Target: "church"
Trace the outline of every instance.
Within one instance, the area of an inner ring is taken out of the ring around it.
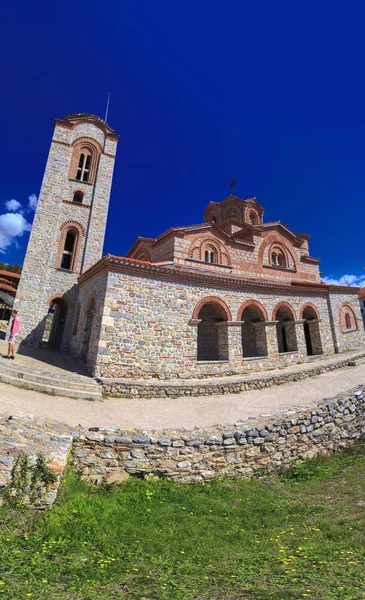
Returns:
[[[102,255],[116,151],[119,135],[100,117],[85,113],[75,113],[56,121],[36,212],[14,306],[20,314],[22,344],[38,347],[48,344],[84,362],[94,377],[138,379],[184,379],[264,371],[310,360],[314,356],[328,355],[364,347],[365,339],[356,288],[327,285],[320,278],[319,259],[311,256],[309,250],[309,234],[292,231],[279,221],[264,222],[264,209],[256,198],[241,199],[234,194],[234,180],[231,194],[220,201],[209,202],[203,213],[203,221],[197,224],[171,228],[155,238],[139,237],[126,256]]]

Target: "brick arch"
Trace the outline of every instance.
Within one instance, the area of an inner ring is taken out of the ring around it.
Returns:
[[[254,306],[258,308],[263,314],[265,321],[268,321],[268,316],[267,312],[265,308],[261,303],[256,300],[252,299],[249,299],[244,302],[240,307],[237,314],[237,321],[241,321],[243,312],[247,307],[252,306]]]
[[[55,294],[48,298],[48,299],[45,304],[49,307],[54,300],[59,299],[64,300],[66,303],[69,311],[72,308],[73,304],[71,300],[66,296],[61,294]]]
[[[296,320],[296,314],[294,309],[290,303],[285,301],[279,301],[281,302],[277,303],[273,310],[272,316],[272,320],[276,320],[276,315],[277,311],[281,308],[285,308],[289,309],[292,314],[293,320]]]
[[[195,307],[193,312],[192,319],[198,319],[198,316],[201,309],[205,304],[212,303],[218,304],[224,310],[227,320],[228,321],[232,321],[232,316],[229,308],[225,302],[218,297],[214,296],[209,296],[201,299]]]
[[[85,230],[83,226],[79,223],[75,221],[70,220],[63,223],[60,228],[60,236],[57,255],[56,260],[56,268],[60,268],[63,253],[67,234],[71,229],[76,230],[76,234],[75,247],[73,253],[72,266],[71,270],[75,272],[77,271],[77,267],[81,246],[82,237],[86,236],[85,235]]]
[[[261,220],[257,210],[255,208],[248,206],[245,210],[245,222],[249,224],[250,224],[250,220],[251,212],[254,216],[254,218],[255,222],[253,224],[253,226],[260,224],[261,224]]]
[[[79,233],[81,233],[84,237],[85,233],[85,230],[82,224],[76,221],[70,220],[68,221],[66,221],[61,225],[60,230],[63,231],[66,229],[69,229],[73,227],[77,229],[78,229]]]
[[[92,291],[89,297],[87,307],[87,311],[96,309],[97,301],[96,295],[94,291]]]
[[[339,320],[341,332],[347,331],[346,320],[346,315],[349,315],[350,320],[351,328],[358,329],[358,325],[357,320],[358,322],[355,311],[353,307],[350,303],[345,302],[340,306],[339,313]]]
[[[93,138],[87,137],[79,137],[74,140],[71,145],[72,149],[72,155],[70,164],[69,175],[69,179],[76,179],[78,165],[80,155],[83,151],[91,155],[89,177],[87,183],[93,183],[95,179],[98,158],[102,153],[102,149],[98,141]]]
[[[310,308],[314,310],[317,319],[320,319],[320,315],[318,310],[315,305],[310,302],[307,302],[301,307],[300,312],[300,319],[301,319],[305,318],[303,316],[304,311],[306,308]]]
[[[149,252],[146,248],[142,248],[138,251],[137,251],[133,257],[135,260],[138,260],[146,262],[151,262],[151,257]]]
[[[283,242],[283,237],[276,233],[273,233],[264,239],[259,249],[258,256],[258,264],[262,265],[263,261],[264,255],[266,248],[272,244],[276,244],[280,246],[284,249],[286,256],[290,255],[293,261],[296,270],[298,270],[297,257],[288,248]]]
[[[197,260],[204,261],[204,251],[206,246],[212,246],[216,250],[218,258],[218,264],[224,264],[230,266],[232,265],[230,254],[226,246],[219,240],[210,235],[205,235],[196,237],[192,242],[189,249],[188,257]]]

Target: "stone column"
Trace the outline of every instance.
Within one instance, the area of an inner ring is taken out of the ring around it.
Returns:
[[[265,321],[264,323],[266,330],[267,354],[269,358],[276,361],[278,358],[279,351],[278,353],[277,331],[276,326],[278,322],[277,320],[273,321]]]
[[[197,361],[198,347],[198,326],[202,319],[190,319],[188,324],[191,328],[191,337],[190,346],[192,351],[190,355],[190,351],[188,356],[184,355],[184,360],[193,364]]]
[[[306,321],[308,325],[309,329],[312,347],[313,355],[323,354],[324,350],[323,343],[325,342],[324,333],[322,327],[321,319],[312,319]]]
[[[242,359],[242,341],[241,334],[242,321],[223,321],[215,323],[218,329],[219,350],[220,360],[228,360],[232,363]]]
[[[255,332],[255,340],[257,355],[259,357],[263,357],[268,355],[267,334],[266,323],[263,319],[262,321],[254,322],[252,324],[254,328]]]
[[[230,362],[242,362],[243,358],[242,341],[242,321],[227,321],[229,346],[229,358]]]
[[[304,329],[304,325],[305,319],[295,320],[294,322],[297,341],[297,345],[298,353],[302,355],[303,356],[307,356],[307,349],[305,339]]]

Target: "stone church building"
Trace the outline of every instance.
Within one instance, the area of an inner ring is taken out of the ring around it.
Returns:
[[[357,288],[326,285],[320,281],[319,259],[310,256],[308,234],[291,231],[279,221],[264,223],[264,209],[255,198],[242,199],[232,194],[219,202],[210,202],[204,211],[202,223],[172,228],[155,238],[139,237],[125,258],[102,253],[118,136],[108,124],[96,116],[82,113],[69,115],[56,122],[15,305],[20,314],[22,343],[39,347],[47,343],[84,361],[93,376],[119,378],[190,378],[265,370],[307,360],[314,355],[328,355],[365,346],[365,338],[357,296]]]

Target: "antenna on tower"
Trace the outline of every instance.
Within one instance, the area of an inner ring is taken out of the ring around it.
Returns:
[[[109,104],[110,100],[111,92],[108,92],[108,96],[107,101],[106,109],[104,121],[107,122],[108,111],[109,109]]]

